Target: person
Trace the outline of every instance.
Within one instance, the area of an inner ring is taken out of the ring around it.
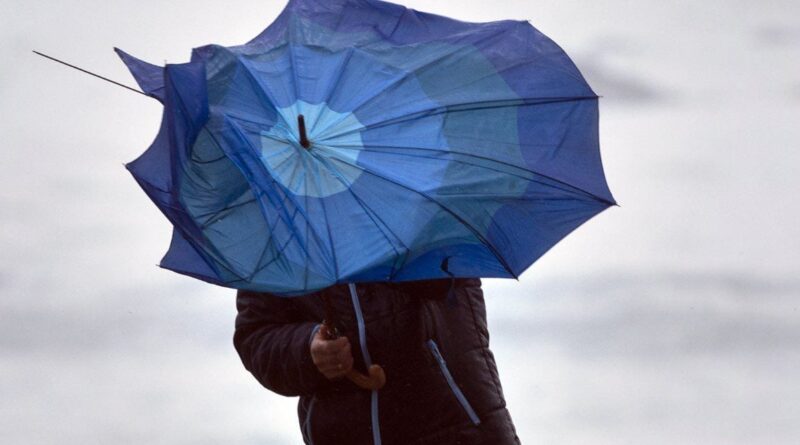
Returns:
[[[494,358],[489,348],[489,338],[481,281],[475,277],[407,282],[380,282],[336,285],[304,296],[288,297],[243,290],[238,291],[234,343],[244,365],[265,388],[285,396],[299,396],[298,415],[303,439],[306,444],[383,445],[520,444],[505,402]],[[375,391],[361,389],[343,376],[353,368],[364,374],[371,363],[382,365],[386,376],[385,387]],[[327,318],[335,320],[339,338],[327,339],[320,327],[327,311]]]

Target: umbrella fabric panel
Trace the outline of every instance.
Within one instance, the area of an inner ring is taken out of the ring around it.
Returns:
[[[323,218],[303,219],[301,225],[313,226],[315,220],[324,226],[311,231],[318,233],[333,225],[331,244],[326,258],[333,259],[337,250],[343,259],[359,258],[353,265],[334,263],[328,270],[333,281],[338,276],[347,276],[365,268],[364,253],[370,251],[369,247],[385,241],[389,248],[370,262],[378,264],[393,262],[423,244],[432,248],[431,239],[420,239],[420,227],[428,231],[429,226],[417,220],[412,223],[408,220],[409,210],[433,207],[425,212],[427,220],[441,211],[447,216],[437,218],[438,229],[430,233],[447,234],[452,239],[467,239],[476,244],[472,250],[480,247],[482,243],[458,217],[423,195],[418,196],[419,203],[407,196],[411,190],[436,190],[442,183],[434,178],[444,175],[447,165],[437,165],[426,158],[416,158],[423,162],[399,164],[396,159],[384,156],[382,162],[387,168],[377,168],[380,164],[366,162],[356,164],[357,157],[371,149],[380,160],[381,151],[374,148],[387,146],[379,140],[369,142],[365,148],[356,131],[364,127],[350,114],[343,117],[326,106],[313,105],[286,95],[295,91],[320,91],[313,88],[292,88],[282,87],[265,93],[277,104],[294,101],[294,106],[279,109],[277,123],[269,131],[257,126],[249,131],[246,124],[258,120],[250,116],[241,117],[241,108],[236,119],[226,115],[226,119],[245,123],[236,125],[240,131],[251,135],[250,147],[258,144],[253,140],[257,133],[261,135],[262,159],[265,169],[257,162],[253,171],[244,166],[260,187],[266,187],[276,178],[294,194],[314,198],[328,196],[350,187],[365,170],[371,177],[371,181],[391,181],[392,172],[414,172],[417,180],[402,184],[401,191],[393,205],[406,204],[393,210],[381,209],[380,214],[391,216],[387,220],[402,221],[403,228],[416,228],[416,232],[406,237],[406,242],[398,246],[397,240],[376,222],[375,211],[370,216],[365,201],[354,188],[349,192],[355,196],[342,206],[331,197],[327,207],[342,209],[334,215],[349,215],[344,224],[331,223],[324,204],[305,199],[306,213],[320,208]],[[437,116],[437,121],[428,123],[420,118],[414,123],[415,140],[427,135],[435,139],[438,150],[447,150],[446,143],[440,136],[442,116]],[[315,143],[315,157],[296,146],[296,114],[304,114],[311,124],[308,135]],[[226,103],[238,104],[249,96],[253,98],[251,78],[245,77],[241,88],[231,88],[228,82],[222,99]],[[407,89],[396,89],[396,95],[404,99],[415,94],[429,107],[431,103],[417,86],[411,93],[403,94]],[[395,128],[385,139],[390,141],[404,138],[408,130]],[[372,279],[387,279],[393,275],[392,267],[385,273],[385,267],[368,277]],[[260,69],[252,63],[240,64],[240,69],[263,74],[267,68]],[[283,73],[287,82],[297,78],[307,78],[301,73],[289,76],[282,67],[277,73]],[[211,107],[215,113],[225,114],[224,107],[212,102]],[[370,218],[359,218],[346,212],[353,209],[363,213]],[[345,230],[360,229],[357,237],[347,236]],[[303,50],[283,52],[288,60]],[[386,190],[386,184],[373,184],[363,188],[377,187]],[[246,92],[240,99],[232,100],[229,96]],[[304,253],[299,249],[294,255],[299,262]],[[501,266],[498,272],[505,276],[511,275]],[[338,67],[342,64],[324,64],[320,67]],[[290,249],[282,251],[282,255],[292,256]],[[384,92],[387,88],[379,86],[376,90]],[[225,65],[213,62],[209,64],[218,67]],[[395,256],[386,258],[386,251]],[[373,209],[381,204],[372,202]],[[242,145],[237,139],[232,145]],[[405,155],[406,160],[416,159]],[[229,58],[227,63],[237,63]],[[441,220],[450,221],[445,226]],[[223,57],[229,57],[223,49]],[[321,188],[318,183],[328,184]]]
[[[135,177],[177,228],[162,266],[226,286],[293,295],[348,281],[405,280],[454,276],[515,277],[573,229],[612,204],[600,162],[597,132],[597,98],[562,49],[525,22],[465,23],[377,1],[329,1],[293,0],[269,29],[247,44],[229,48],[211,45],[194,50],[191,64],[167,67],[164,90],[158,87],[152,65],[123,58],[149,90],[164,93],[166,122],[154,145],[132,165]],[[300,146],[298,117],[303,115],[311,149]]]
[[[344,42],[374,46],[386,42],[399,45],[407,45],[439,39],[471,46],[483,53],[509,87],[520,98],[533,103],[549,100],[592,99],[597,98],[575,65],[558,45],[525,21],[508,20],[485,23],[468,23],[408,9],[398,5],[375,1],[335,1],[324,4],[313,1],[298,1],[290,3],[275,23],[250,44],[257,44],[292,39],[308,43],[323,42],[332,35],[351,35],[350,40],[346,37],[341,38]],[[581,160],[592,159],[590,171],[571,168],[574,157],[552,158],[547,166],[539,165],[543,174],[552,175],[567,174],[558,178],[566,182],[581,181],[585,190],[609,202],[614,202],[606,183],[596,143],[592,143],[592,135],[587,135],[581,150]],[[522,110],[520,120],[524,122],[535,122],[542,114],[531,108]],[[523,139],[529,139],[524,125],[520,133]],[[316,28],[325,28],[331,32],[320,31]],[[362,36],[354,40],[352,34]],[[569,173],[578,171],[582,174]]]
[[[139,158],[125,165],[143,189],[175,227],[170,249],[162,261],[162,266],[217,284],[233,282],[237,277],[213,261],[214,247],[206,248],[202,231],[182,205],[179,184],[183,169],[181,160],[194,144],[194,140],[208,117],[207,102],[205,95],[205,71],[202,64],[171,65],[165,69],[159,68],[162,84],[157,84],[158,74],[153,66],[127,55],[123,59],[133,73],[144,75],[144,79],[138,79],[146,90],[158,91],[165,104],[165,109],[160,130],[153,144]]]
[[[309,84],[309,88],[277,88],[266,93],[278,105],[282,102],[292,102],[295,106],[278,109],[279,122],[270,130],[262,130],[263,126],[253,128],[252,135],[261,134],[262,160],[268,168],[261,185],[276,178],[295,194],[316,197],[328,196],[350,186],[364,169],[364,164],[353,169],[359,149],[365,150],[357,131],[363,127],[358,121],[331,110],[325,106],[316,106],[285,95],[295,91],[320,91]],[[335,229],[333,245],[342,245],[339,249],[331,247],[327,258],[333,258],[333,252],[338,250],[343,252],[342,258],[363,258],[364,247],[376,245],[373,241],[392,243],[392,237],[378,225],[370,228],[370,222],[375,222],[374,213],[365,221],[369,224],[360,231],[357,240],[345,235],[336,238],[338,231],[347,230],[343,227]],[[309,122],[315,123],[309,128],[309,137],[315,141],[316,158],[311,156],[291,143],[298,133],[292,123],[296,121],[297,114],[304,114]],[[231,87],[229,82],[224,82],[226,92],[219,96],[221,103],[238,104],[256,96],[253,92],[252,76],[244,76],[241,87]],[[387,171],[374,173],[381,180],[391,169],[416,172],[420,178],[430,181],[436,170],[444,171],[444,167],[427,162],[399,166],[394,158],[383,161],[392,165]],[[288,75],[285,68],[292,67],[290,62],[283,67],[280,63],[261,65],[248,62],[238,65],[239,69],[262,74],[277,66],[276,73],[284,75],[286,83],[296,78],[309,78],[303,74]],[[350,274],[363,268],[363,264],[358,263],[349,268],[347,264],[333,266],[344,274]],[[352,202],[347,202],[343,208],[364,211],[365,200],[354,198]],[[258,118],[250,116],[241,117],[241,108],[230,112],[240,114],[235,118],[224,116],[228,119],[240,122],[256,122]],[[419,181],[406,187],[429,189],[433,190],[441,184],[439,180],[425,186]],[[409,202],[405,207],[399,209],[399,216],[408,216],[408,209],[425,207],[426,202],[419,205]],[[304,200],[308,213],[316,209],[325,209],[324,205]],[[283,51],[286,59],[296,60],[304,49],[295,51]],[[442,122],[435,122],[429,126],[432,137],[437,137]],[[214,66],[227,77],[230,72],[224,68],[225,63],[212,62],[208,65]],[[396,241],[390,246],[395,256],[400,251],[409,251],[405,246],[398,246]],[[376,72],[363,66],[353,65],[351,56],[350,67],[359,72]],[[223,48],[216,51],[227,59],[228,64],[237,64]],[[225,107],[212,102],[211,107],[214,112],[225,113]],[[424,225],[418,223],[409,224],[408,218],[401,218],[404,227],[419,227]],[[404,138],[405,130],[394,131],[390,139]],[[418,128],[426,126],[425,122],[415,122],[415,133],[418,139],[421,133]],[[324,71],[325,67],[342,67],[341,63],[322,64],[320,70]],[[401,194],[394,200],[395,204],[409,200]],[[328,217],[310,219],[328,225]],[[358,228],[351,215],[346,226]],[[328,73],[325,77],[342,78],[346,75]],[[256,169],[249,176],[257,177],[261,169],[256,163]],[[408,98],[411,94],[404,94],[402,89],[397,91],[399,97]],[[423,100],[428,99],[416,89],[416,95]],[[475,240],[467,231],[460,236]],[[242,132],[247,132],[246,125],[237,125]],[[381,258],[377,263],[385,263],[392,258]],[[381,274],[371,277],[385,279],[388,275]],[[375,91],[384,91],[385,87],[379,84]],[[439,142],[439,148],[446,149],[445,143]],[[312,96],[303,96],[310,100],[320,99]],[[340,208],[334,203],[329,203],[328,207]],[[374,142],[370,146],[380,146],[381,142]],[[229,99],[233,95],[240,95],[238,99]],[[215,85],[219,82],[210,81],[208,85]],[[456,233],[455,229],[441,232]],[[302,224],[314,225],[304,220]],[[318,232],[327,227],[314,229]],[[346,254],[353,249],[354,255]],[[463,232],[460,222],[457,227]],[[319,187],[320,182],[328,186]]]

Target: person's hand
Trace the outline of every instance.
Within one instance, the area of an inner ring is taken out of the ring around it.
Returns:
[[[321,373],[327,378],[331,380],[345,376],[353,367],[353,359],[349,340],[343,336],[333,340],[328,340],[323,333],[324,325],[317,332],[313,338],[310,347],[311,356],[313,362]]]

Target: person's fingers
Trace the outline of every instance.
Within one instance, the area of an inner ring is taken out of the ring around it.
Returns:
[[[328,376],[341,377],[351,370],[353,366],[353,358],[348,349],[343,349],[340,353],[321,364],[321,368]]]
[[[345,374],[350,371],[353,367],[353,359],[352,355],[349,354],[343,358],[339,364],[339,369]]]
[[[328,340],[316,337],[312,340],[311,349],[312,354],[321,355],[336,355],[343,347],[349,347],[349,340],[345,337],[338,338],[334,340]]]
[[[345,337],[341,337],[333,340],[327,340],[323,342],[322,347],[323,352],[327,354],[336,354],[342,349],[349,346],[349,340]]]
[[[312,351],[312,355],[315,355],[314,360],[315,364],[321,364],[330,361],[337,362],[341,361],[344,356],[351,355],[349,343],[345,342],[331,346],[327,345],[314,354]]]
[[[337,367],[339,369],[346,373],[348,371],[352,368],[353,362],[353,358],[349,341],[337,353],[334,360],[336,361]]]
[[[349,345],[341,350],[336,354],[335,359],[338,364],[342,364],[343,366],[352,365],[352,356],[351,351]]]
[[[348,342],[337,348],[332,355],[338,357],[351,354],[351,347],[349,343],[350,342]]]
[[[338,364],[331,364],[320,369],[320,371],[326,378],[330,379],[334,379],[342,377],[350,370],[344,367],[344,365]]]
[[[351,355],[341,360],[334,360],[326,361],[318,366],[318,368],[323,375],[328,378],[331,379],[339,378],[343,376],[353,368],[353,359]]]
[[[321,369],[342,370],[340,369],[348,370],[352,367],[353,361],[353,357],[349,352],[328,357],[315,364]]]
[[[312,341],[310,350],[313,362],[321,373],[328,379],[334,379],[342,377],[353,368],[353,360],[350,343],[346,336],[331,340],[326,339],[318,332]]]
[[[325,377],[329,379],[333,379],[337,377],[336,372],[337,374],[338,370],[331,368],[327,368],[325,369],[320,371]]]

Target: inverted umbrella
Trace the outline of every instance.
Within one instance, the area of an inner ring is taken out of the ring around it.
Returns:
[[[272,25],[248,43],[233,47],[210,45],[194,49],[190,63],[154,66],[117,50],[145,93],[164,103],[162,127],[150,149],[126,167],[174,226],[172,243],[160,266],[223,286],[288,295],[302,294],[342,282],[397,281],[454,277],[516,277],[569,232],[614,203],[604,177],[598,145],[598,99],[567,55],[551,40],[524,21],[466,23],[375,0],[292,0]]]

